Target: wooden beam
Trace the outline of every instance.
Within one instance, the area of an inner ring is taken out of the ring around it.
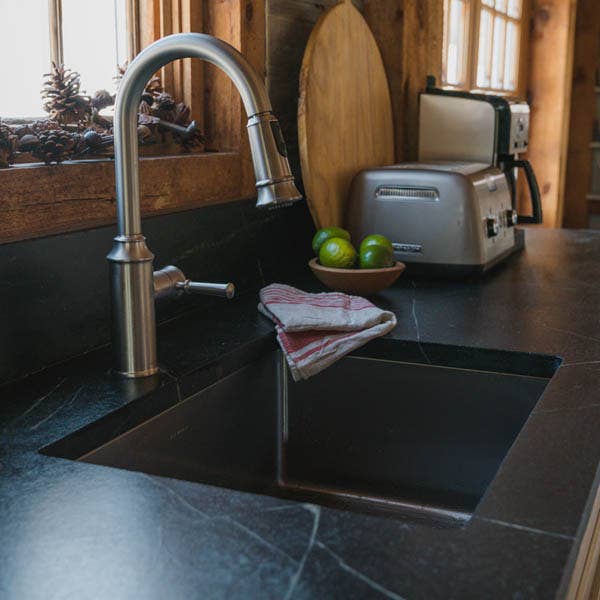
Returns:
[[[530,40],[530,57],[528,95],[531,106],[531,131],[528,157],[538,177],[542,199],[545,226],[554,227],[561,225],[564,190],[569,117],[576,0],[564,0],[557,2],[550,0],[532,0],[532,26]]]
[[[108,224],[115,221],[116,211],[114,164],[111,160],[69,163],[58,166],[38,166],[4,169],[0,170],[0,188],[3,192],[0,207],[0,244]],[[249,197],[241,185],[243,178],[243,164],[238,153],[204,153],[176,157],[144,158],[140,160],[141,203],[143,216],[174,212],[220,202]]]
[[[597,0],[579,0],[577,10],[570,118],[565,190],[566,190],[563,226],[573,228],[587,228],[589,223],[588,204],[586,196],[590,190],[592,162],[592,152],[589,146],[593,139],[593,129],[596,112],[597,93],[595,88],[597,71],[600,67],[600,12]]]

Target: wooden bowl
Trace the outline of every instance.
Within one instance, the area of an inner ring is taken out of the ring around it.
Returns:
[[[390,286],[398,278],[405,268],[405,264],[397,261],[393,266],[379,269],[346,269],[325,267],[319,264],[317,257],[309,261],[309,265],[315,275],[324,285],[333,290],[356,295],[366,296],[374,294]]]

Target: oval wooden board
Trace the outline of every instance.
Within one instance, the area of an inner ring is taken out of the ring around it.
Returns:
[[[364,18],[349,0],[344,0],[327,11],[317,23],[309,39],[303,61],[300,78],[300,96],[298,114],[298,134],[303,181],[310,210],[317,227],[344,226],[347,197],[352,179],[360,171],[366,168],[394,163],[394,138],[392,112],[388,82],[378,46]]]

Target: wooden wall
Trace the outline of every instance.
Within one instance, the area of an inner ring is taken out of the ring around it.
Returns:
[[[434,75],[440,82],[442,69],[443,23],[443,0],[365,0],[365,16],[373,31],[380,47],[388,76],[391,91],[394,114],[396,143],[396,157],[398,161],[407,160],[416,160],[418,151],[418,93],[424,89],[427,75]]]
[[[561,227],[562,220],[570,106],[570,93],[576,0],[532,0],[532,11],[528,94],[531,107],[531,129],[529,158],[536,172],[541,192],[544,214],[544,225],[550,227]]]
[[[593,137],[593,127],[596,114],[596,93],[595,88],[597,71],[600,66],[600,6],[597,0],[578,0],[575,36],[569,134],[565,187],[565,198],[563,226],[573,228],[588,228],[589,218],[587,195],[591,186],[591,176],[592,154],[590,147]]]
[[[443,0],[353,0],[356,6],[363,12],[377,40],[387,72],[392,98],[395,125],[396,157],[397,161],[416,159],[417,145],[417,134],[418,92],[424,88],[426,76],[431,73],[440,79],[441,74],[443,19]],[[280,119],[285,139],[289,146],[292,169],[299,175],[299,167],[297,133],[297,107],[299,74],[305,47],[312,28],[325,10],[337,3],[337,0],[267,0],[267,72],[269,91],[274,108]]]

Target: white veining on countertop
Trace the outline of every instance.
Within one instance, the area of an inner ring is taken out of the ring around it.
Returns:
[[[44,401],[63,385],[67,378],[63,377],[54,387],[41,397],[37,400],[26,410],[15,418],[12,422],[12,424],[23,418],[27,415],[33,411]]]
[[[548,325],[544,323],[540,323],[541,326],[548,330],[573,336],[582,339],[595,342],[600,344],[600,338],[589,336],[568,330],[554,327]]]
[[[255,540],[272,551],[283,556],[287,559],[297,565],[299,561],[295,559],[286,552],[268,541],[252,530],[229,516],[224,516],[222,517],[215,517],[214,520],[225,521],[240,529]]]
[[[149,480],[158,487],[164,489],[170,495],[184,506],[200,516],[204,520],[212,522],[226,522],[241,530],[256,541],[270,550],[281,555],[296,565],[299,562],[283,550],[262,537],[257,533],[228,515],[220,515],[212,517],[200,509],[193,505],[186,499],[156,477],[143,473],[139,473],[145,478]]]
[[[394,600],[404,600],[403,597],[382,586],[367,576],[348,565],[342,558],[321,542],[317,540],[316,545],[325,551],[336,560],[340,568],[356,577],[365,583],[370,587],[379,592],[383,595]]]
[[[316,540],[321,514],[321,509],[320,507],[308,504],[304,504],[303,507],[314,515],[313,525],[310,537],[305,551],[300,561],[298,568],[291,578],[287,592],[284,597],[284,600],[289,600],[292,596],[296,588],[301,576],[310,552],[311,552]]]
[[[75,401],[81,392],[86,386],[82,385],[75,391],[73,395],[64,402],[59,405],[55,410],[32,426],[30,428],[31,431],[37,430],[40,426],[50,420],[64,408],[68,405]]]
[[[416,294],[417,286],[415,281],[412,281],[413,290],[412,309],[412,317],[414,322],[416,333],[416,340],[419,347],[421,353],[429,365],[431,362],[421,343],[421,339],[420,330],[419,324],[416,312]]]
[[[565,362],[561,364],[561,368],[575,366],[580,366],[593,365],[600,364],[600,360],[594,360],[596,361],[592,361],[570,362]]]
[[[487,522],[501,526],[519,530],[531,533],[544,535],[569,540],[574,540],[573,536],[530,527],[517,524],[496,519],[474,515],[474,518]]]

